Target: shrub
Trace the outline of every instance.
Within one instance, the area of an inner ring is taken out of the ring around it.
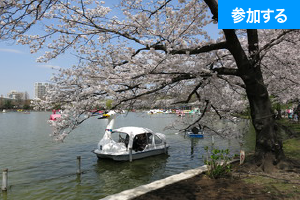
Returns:
[[[231,166],[228,162],[233,159],[231,158],[229,154],[229,149],[223,150],[216,149],[214,148],[210,151],[208,146],[207,146],[203,149],[205,149],[207,153],[207,157],[205,160],[205,164],[209,166],[208,167],[207,175],[211,178],[215,179],[229,175],[231,171]]]

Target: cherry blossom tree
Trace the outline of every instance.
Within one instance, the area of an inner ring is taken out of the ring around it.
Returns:
[[[114,7],[106,7],[104,2],[85,0],[64,1],[60,0],[30,0],[19,1],[11,0],[0,2],[0,36],[2,40],[11,38],[24,45],[30,45],[32,53],[44,50],[44,55],[38,58],[38,62],[46,62],[68,51],[76,54],[80,64],[70,69],[62,69],[53,78],[54,87],[49,89],[46,101],[38,102],[39,106],[51,108],[56,104],[62,104],[64,111],[63,117],[54,124],[58,130],[53,135],[62,140],[75,128],[91,116],[90,110],[98,106],[100,101],[108,98],[113,100],[113,107],[154,105],[164,99],[170,104],[188,103],[194,98],[203,103],[204,111],[195,124],[205,119],[207,107],[211,107],[220,118],[230,117],[232,113],[240,112],[250,107],[252,123],[256,132],[256,147],[255,152],[256,164],[264,169],[277,164],[284,158],[281,141],[275,129],[275,121],[268,92],[275,95],[282,102],[296,97],[299,86],[299,73],[297,69],[299,34],[298,30],[222,30],[218,39],[210,37],[207,26],[218,22],[218,5],[216,0],[166,0],[158,1],[124,0]],[[44,31],[38,34],[30,34],[34,26],[43,27]]]

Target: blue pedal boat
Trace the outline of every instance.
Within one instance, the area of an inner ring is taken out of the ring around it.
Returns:
[[[192,132],[188,132],[187,135],[191,138],[202,138],[205,136],[202,134],[193,134]]]

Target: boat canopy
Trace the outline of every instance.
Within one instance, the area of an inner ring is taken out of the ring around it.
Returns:
[[[150,129],[139,127],[121,127],[123,128],[113,129],[112,132],[121,132],[126,133],[132,137],[134,137],[136,135],[144,133],[153,133]]]
[[[131,148],[136,151],[143,151],[146,147],[148,145],[160,145],[165,144],[162,142],[166,140],[164,135],[159,133],[155,133],[149,129],[140,127],[124,127],[117,129],[113,129],[109,138],[119,144],[124,143],[126,148]]]

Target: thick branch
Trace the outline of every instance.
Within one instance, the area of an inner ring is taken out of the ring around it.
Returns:
[[[198,95],[197,90],[201,87],[202,83],[203,82],[199,82],[198,84],[189,95],[187,99],[184,101],[177,102],[176,104],[184,103],[188,103],[191,99],[194,94],[196,94],[198,97],[199,93]]]
[[[228,75],[239,76],[239,74],[238,69],[228,68],[223,67],[219,68],[214,68],[213,71],[218,73],[218,75]]]
[[[201,47],[191,48],[184,49],[174,50],[168,52],[167,48],[163,45],[160,44],[156,44],[142,48],[136,51],[135,55],[139,52],[143,50],[149,50],[152,48],[154,48],[156,50],[161,50],[167,53],[175,55],[176,54],[188,54],[192,55],[193,54],[197,54],[209,52],[214,50],[227,49],[227,43],[225,42],[221,42],[219,43],[209,44]]]
[[[259,60],[259,55],[258,53],[259,49],[258,42],[258,38],[257,29],[247,29],[248,45],[249,51],[250,57],[251,55],[252,62],[256,64]]]
[[[183,80],[187,80],[195,78],[196,77],[189,74],[183,74],[178,76],[177,76],[171,79],[173,80],[169,83],[162,84],[158,87],[151,90],[149,90],[140,94],[136,95],[133,96],[122,100],[117,104],[112,108],[115,108],[122,104],[122,103],[130,101],[136,99],[140,98],[140,97],[155,93],[175,83],[177,83]],[[123,91],[127,90],[131,90],[127,88],[127,89],[126,89]],[[118,91],[116,92],[121,92],[119,91]],[[136,86],[137,88],[137,85]]]
[[[206,4],[207,4],[210,9],[212,14],[213,14],[213,17],[212,18],[216,21],[218,21],[218,3],[214,0],[204,0]]]
[[[149,49],[153,48],[156,50],[160,50],[173,55],[182,54],[186,54],[193,55],[202,53],[206,53],[214,50],[227,49],[227,43],[225,42],[221,42],[219,43],[211,44],[204,46],[200,47],[192,48],[177,50],[173,50],[169,52],[167,50],[165,46],[160,44],[155,44],[149,47],[149,46],[139,49],[133,54],[132,54],[131,58],[132,58],[142,51],[151,50]],[[116,66],[114,67],[121,65],[126,64],[130,61],[124,61],[113,66]]]
[[[256,53],[254,52],[258,51],[258,38],[257,29],[247,29],[248,44],[249,46],[249,54]]]
[[[225,42],[221,42],[219,43],[211,44],[204,46],[195,48],[191,48],[178,50],[174,50],[169,53],[171,54],[191,54],[189,55],[204,53],[209,52],[214,50],[227,49],[227,43]]]

